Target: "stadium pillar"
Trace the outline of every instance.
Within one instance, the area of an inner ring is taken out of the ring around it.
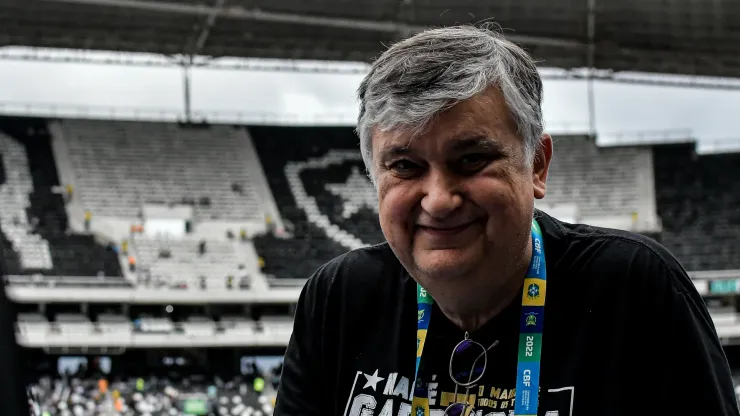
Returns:
[[[192,56],[184,58],[182,62],[183,74],[183,85],[185,121],[187,123],[192,123],[191,93],[190,78],[190,71],[192,64]]]
[[[596,123],[594,87],[595,59],[595,14],[596,0],[587,0],[587,35],[588,39],[587,44],[587,54],[586,58],[588,74],[587,83],[588,116],[589,124],[590,136],[594,141],[596,138]]]

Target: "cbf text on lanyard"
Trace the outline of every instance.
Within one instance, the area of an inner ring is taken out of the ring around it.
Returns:
[[[539,386],[545,299],[546,295],[546,268],[544,248],[541,230],[537,221],[533,219],[531,231],[533,249],[532,257],[524,281],[520,322],[520,331],[516,385],[515,410],[515,416],[536,416],[539,402]],[[420,388],[418,376],[420,364],[431,316],[433,300],[421,286],[417,285],[417,302],[418,310],[416,367],[412,403],[413,414],[418,415],[423,411],[424,416],[430,416],[429,403],[425,388]]]

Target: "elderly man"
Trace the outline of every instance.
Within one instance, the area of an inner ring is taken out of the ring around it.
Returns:
[[[374,64],[359,88],[361,109],[358,127],[363,158],[378,194],[380,223],[387,243],[353,251],[328,262],[311,277],[299,298],[293,335],[286,353],[275,416],[337,415],[362,416],[496,415],[585,416],[614,415],[738,415],[729,368],[709,314],[683,268],[669,252],[653,240],[628,232],[564,223],[534,209],[534,199],[543,199],[554,142],[542,131],[542,83],[531,57],[495,32],[471,27],[453,27],[426,31],[393,45]]]

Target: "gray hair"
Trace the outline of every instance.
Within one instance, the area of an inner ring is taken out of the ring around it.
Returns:
[[[372,149],[372,135],[374,130],[384,132],[399,128],[413,136],[421,134],[440,113],[460,102],[469,99],[494,84],[500,89],[522,138],[526,157],[531,164],[543,131],[542,108],[542,82],[534,62],[525,51],[496,32],[488,29],[465,25],[427,30],[394,44],[375,61],[358,89],[360,110],[356,131],[359,136],[362,156],[371,179],[375,183]]]

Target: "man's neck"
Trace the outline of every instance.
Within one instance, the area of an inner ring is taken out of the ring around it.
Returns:
[[[486,307],[479,308],[461,313],[450,310],[446,310],[441,304],[439,305],[441,310],[450,321],[460,328],[466,331],[471,332],[476,330],[498,315],[509,306],[519,292],[523,279],[510,279],[512,283],[505,287],[501,287],[496,296],[490,301]]]
[[[479,292],[491,294],[486,298],[480,298],[478,302],[472,299],[468,302],[463,310],[452,310],[439,303],[439,307],[448,319],[461,329],[471,332],[476,330],[495,317],[508,307],[520,292],[521,288],[531,260],[532,254],[531,241],[530,241],[523,255],[519,257],[520,261],[504,279],[499,281],[504,283],[492,288],[488,288]]]

